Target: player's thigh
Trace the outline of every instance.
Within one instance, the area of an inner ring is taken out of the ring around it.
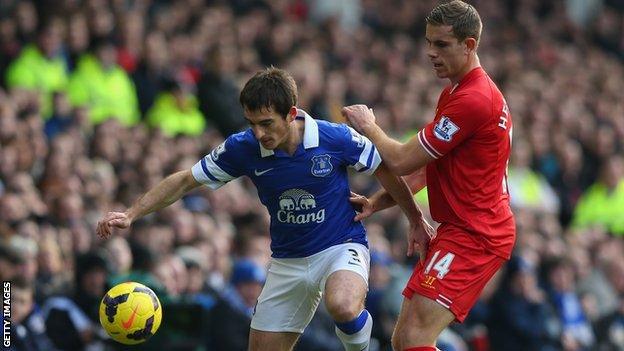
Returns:
[[[434,345],[438,336],[455,318],[454,314],[438,303],[426,297],[416,294],[404,299],[393,335],[393,345],[401,350],[409,347],[420,346]]]
[[[325,296],[325,302],[329,312],[336,320],[341,322],[350,320],[356,317],[364,306],[364,300],[367,292],[370,260],[368,249],[361,244],[349,243],[335,246],[327,250],[323,258],[326,264],[319,264],[319,267],[327,267],[325,272],[321,281],[321,288],[324,292]]]
[[[332,273],[327,280],[325,287],[325,303],[329,312],[337,322],[347,322],[357,317],[364,307],[364,302],[367,291],[367,285],[362,276],[352,271],[346,270],[340,270]]]
[[[250,331],[249,342],[249,351],[288,351],[292,350],[300,335],[299,333],[285,332],[272,332],[256,330],[252,328]]]
[[[265,285],[258,299],[251,322],[251,328],[258,331],[301,334],[312,318],[321,300],[321,291],[311,281],[309,269],[310,264],[305,257],[301,259],[272,259]]]
[[[370,256],[368,248],[361,244],[355,243],[347,243],[333,246],[325,250],[319,255],[313,258],[313,274],[320,282],[320,290],[326,292],[326,286],[329,282],[329,278],[336,272],[343,271],[347,271],[353,273],[360,278],[366,290],[368,287],[368,282],[370,267]]]

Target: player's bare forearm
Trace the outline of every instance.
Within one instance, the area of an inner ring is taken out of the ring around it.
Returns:
[[[401,160],[406,157],[403,148],[403,144],[391,138],[376,124],[369,124],[363,131],[365,134],[373,143],[378,150],[382,158],[388,167],[394,174],[401,175],[402,168],[401,165]]]
[[[382,158],[392,172],[397,175],[407,175],[423,166],[428,160],[422,160],[417,156],[418,154],[415,149],[414,141],[417,143],[414,138],[407,143],[402,143],[391,138],[376,124],[368,125],[364,131],[365,135],[371,140],[378,150]]]
[[[411,192],[406,182],[402,178],[392,174],[384,163],[382,163],[375,172],[375,175],[384,188],[386,193],[380,192],[376,193],[377,198],[373,198],[375,211],[376,211],[389,207],[394,203],[398,204],[411,222],[419,220],[422,218],[422,214],[415,203]]]
[[[131,222],[148,214],[168,206],[181,198],[184,194],[200,185],[194,178],[190,170],[185,170],[173,174],[167,177],[154,187],[140,197],[126,212],[127,215]]]
[[[370,196],[369,200],[373,206],[373,212],[377,212],[396,205],[396,201],[392,197],[385,189],[380,189],[380,190],[371,196]],[[413,173],[403,177],[407,184],[412,194],[416,194],[426,186],[426,169],[427,168],[423,167]]]
[[[369,200],[373,205],[373,212],[377,212],[388,208],[396,205],[396,201],[392,197],[385,189],[381,189],[378,191],[369,198]]]

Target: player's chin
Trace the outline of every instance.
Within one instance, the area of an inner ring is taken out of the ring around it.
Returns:
[[[445,70],[441,70],[437,69],[434,68],[433,70],[435,75],[439,78],[448,78],[448,74]]]

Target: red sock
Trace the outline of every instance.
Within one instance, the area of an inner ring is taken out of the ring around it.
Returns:
[[[415,347],[404,349],[404,351],[437,351],[438,349],[434,347],[426,346],[418,346],[420,347]]]

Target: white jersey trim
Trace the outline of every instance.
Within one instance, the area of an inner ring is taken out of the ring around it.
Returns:
[[[219,166],[215,164],[210,155],[207,155],[194,165],[191,170],[194,177],[197,181],[209,187],[214,190],[219,188],[235,178],[230,175],[226,172],[222,170]]]
[[[427,153],[435,159],[437,159],[442,156],[443,156],[442,153],[438,152],[427,140],[425,136],[424,129],[418,132],[418,139],[420,143],[423,147]]]
[[[369,175],[373,174],[381,163],[381,157],[375,147],[372,143],[366,136],[360,135],[360,136],[364,142],[364,147],[357,162],[350,166],[357,171]],[[361,170],[365,168],[368,168],[362,172]],[[353,130],[353,132],[358,133]]]

